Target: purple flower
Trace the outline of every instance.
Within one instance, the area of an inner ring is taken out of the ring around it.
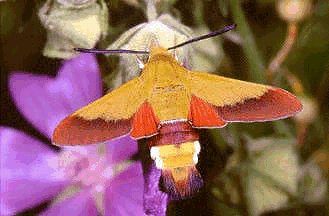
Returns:
[[[11,215],[23,210],[34,206],[49,199],[53,199],[52,205],[41,215],[97,215],[101,213],[105,215],[143,215],[142,203],[143,191],[143,182],[142,171],[140,163],[126,161],[137,151],[137,142],[129,138],[128,136],[108,142],[105,146],[99,145],[93,145],[81,147],[65,147],[61,152],[57,153],[39,141],[17,130],[6,127],[0,127],[1,161],[0,173],[1,177],[0,215]],[[49,138],[57,124],[65,117],[76,109],[86,105],[101,96],[101,83],[98,66],[95,57],[89,54],[81,54],[78,58],[66,61],[55,79],[45,76],[37,76],[23,72],[15,73],[10,77],[10,91],[19,109],[32,125]]]

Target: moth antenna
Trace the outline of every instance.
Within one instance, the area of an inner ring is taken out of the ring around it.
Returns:
[[[223,28],[223,29],[218,31],[209,33],[205,35],[194,38],[182,43],[169,48],[166,50],[170,50],[178,48],[184,46],[184,45],[199,41],[205,39],[213,37],[231,30],[236,28],[237,25],[236,24],[232,24]],[[123,53],[132,54],[148,54],[150,53],[149,50],[144,51],[132,50],[118,49],[120,50],[101,50],[95,49],[77,48],[72,49],[79,52],[90,53],[104,53],[115,54],[120,53],[125,54]],[[150,43],[151,47],[155,45],[159,46],[159,44],[158,40],[156,40],[152,39]]]
[[[204,35],[194,38],[191,39],[182,43],[169,48],[167,49],[169,50],[178,48],[184,46],[184,45],[199,41],[205,39],[213,37],[224,33],[231,30],[235,29],[237,25],[235,24],[233,24],[225,27],[221,30],[214,32],[209,33],[205,35]]]
[[[77,48],[72,49],[75,51],[87,53],[105,53],[114,54],[121,53],[126,54],[124,53],[129,54],[149,54],[149,51],[145,51],[131,50],[120,49],[118,50],[105,50],[93,49]]]

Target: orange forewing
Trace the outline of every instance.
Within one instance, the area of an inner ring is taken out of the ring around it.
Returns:
[[[60,122],[60,123],[55,130],[52,139],[53,144],[58,145],[83,145],[104,142],[109,140],[129,133],[132,128],[133,118],[140,105],[145,101],[145,97],[142,93],[140,82],[138,78],[137,78],[130,81],[90,104],[78,110]]]

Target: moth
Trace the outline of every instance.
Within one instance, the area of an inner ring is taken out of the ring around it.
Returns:
[[[294,95],[282,89],[270,86],[237,80],[203,72],[196,72],[188,70],[181,65],[169,51],[169,49],[156,46],[151,46],[148,61],[144,66],[139,77],[133,79],[92,103],[78,110],[63,120],[56,128],[53,135],[53,143],[57,145],[84,145],[104,142],[128,134],[135,139],[146,138],[150,149],[151,158],[155,161],[156,167],[162,170],[162,175],[165,191],[183,198],[190,196],[202,186],[202,179],[196,167],[198,160],[198,155],[201,149],[199,141],[198,128],[220,128],[231,122],[258,122],[282,119],[293,115],[302,110],[302,104]],[[101,52],[96,50],[81,50],[88,52]],[[129,51],[133,53],[145,53],[145,51]],[[188,42],[173,47],[180,47]],[[201,35],[198,39],[206,37]]]

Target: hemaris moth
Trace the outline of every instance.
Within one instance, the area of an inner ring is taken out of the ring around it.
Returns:
[[[202,179],[196,167],[200,148],[198,132],[198,128],[218,128],[223,127],[229,122],[251,122],[276,120],[291,116],[302,110],[302,103],[292,94],[279,88],[232,79],[206,73],[190,71],[183,67],[168,50],[227,31],[236,26],[232,25],[221,31],[199,37],[167,49],[155,46],[151,46],[148,60],[141,72],[140,76],[128,82],[92,103],[78,110],[63,120],[56,128],[53,135],[53,143],[57,145],[84,145],[104,142],[128,134],[135,139],[147,138],[151,156],[155,161],[157,168],[161,169],[164,185],[167,191],[183,198],[192,194],[202,186]],[[100,53],[149,53],[146,51],[120,50],[90,50],[78,49],[78,51]]]

